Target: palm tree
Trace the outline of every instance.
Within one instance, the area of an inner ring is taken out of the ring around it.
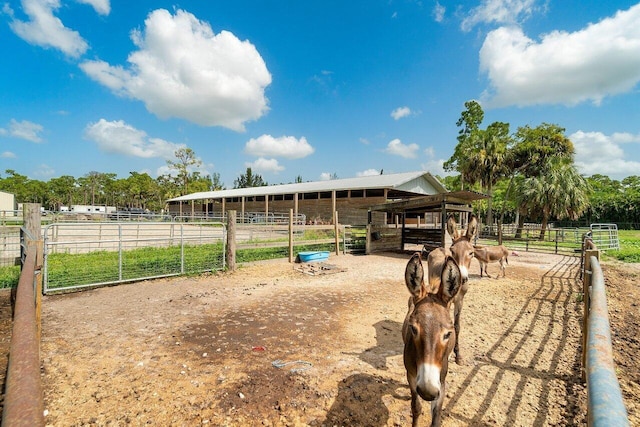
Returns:
[[[567,218],[574,220],[578,219],[587,208],[589,204],[589,198],[590,187],[586,179],[580,175],[572,163],[566,159],[557,158],[552,160],[540,175],[524,179],[518,193],[518,198],[521,202],[521,208],[530,213],[539,215],[542,219],[540,235],[540,240],[544,239],[546,229],[550,218],[562,219]]]
[[[504,199],[511,200],[511,191],[517,177],[527,178],[541,176],[554,158],[563,159],[573,163],[574,148],[573,144],[564,134],[565,129],[555,124],[544,123],[534,128],[525,126],[518,128],[514,138],[515,142],[508,152],[505,160],[510,178]],[[499,243],[502,244],[502,226],[504,218],[506,203],[503,203],[498,223],[499,233]]]
[[[461,172],[467,182],[472,185],[479,182],[483,192],[490,196],[488,200],[487,219],[486,221],[488,225],[493,225],[493,215],[492,208],[493,188],[499,179],[503,178],[508,172],[505,161],[508,147],[511,141],[509,134],[509,124],[500,122],[495,122],[485,129],[473,132],[468,140],[468,146],[465,160],[458,165],[462,168]]]

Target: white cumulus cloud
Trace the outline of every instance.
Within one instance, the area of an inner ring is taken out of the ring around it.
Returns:
[[[625,11],[620,11],[611,17],[572,33],[556,31],[543,35],[539,42],[526,36],[519,27],[502,27],[488,34],[480,51],[480,69],[489,77],[490,89],[484,95],[484,104],[490,107],[498,107],[510,105],[559,104],[574,105],[588,100],[598,105],[603,98],[632,90],[640,80],[640,3]]]
[[[253,162],[246,162],[245,166],[255,171],[262,172],[266,172],[277,173],[285,169],[279,164],[277,159],[270,158],[272,159],[261,158],[263,157],[257,159]]]
[[[17,157],[14,152],[6,151],[1,153],[0,154],[0,158],[15,158]]]
[[[9,6],[5,5],[4,10],[12,19],[9,25],[13,32],[28,43],[42,47],[59,49],[69,57],[76,58],[85,53],[88,48],[87,42],[82,38],[78,32],[66,27],[59,18],[55,16],[55,12],[59,9],[61,5],[59,0],[22,0],[22,7],[25,14],[29,17],[29,21],[23,21],[15,18],[13,12]]]
[[[331,180],[335,178],[335,174],[327,172],[322,172],[320,175],[320,180],[322,181],[326,181]]]
[[[433,147],[428,147],[423,151],[426,157],[426,162],[421,164],[421,168],[435,176],[436,175],[441,177],[456,174],[453,172],[446,172],[444,169],[444,164],[445,160],[437,158]]]
[[[380,175],[380,171],[376,169],[371,168],[360,172],[356,172],[356,176],[360,177],[373,176]]]
[[[580,130],[570,135],[569,138],[573,143],[575,148],[575,164],[581,174],[588,175],[600,174],[608,176],[614,179],[621,179],[627,176],[633,175],[637,175],[640,170],[640,162],[628,160],[629,156],[625,155],[624,144],[635,144],[640,146],[640,134],[622,133],[615,133],[608,135],[601,132],[587,132]]]
[[[393,117],[395,121],[408,116],[411,114],[411,109],[406,106],[402,106],[404,107],[399,107],[392,111],[391,113],[391,117]]]
[[[404,158],[415,158],[419,149],[418,145],[414,143],[407,145],[403,144],[400,139],[396,138],[389,142],[386,149],[384,151],[389,154],[394,155],[400,156]]]
[[[148,110],[161,118],[178,117],[203,126],[221,126],[237,131],[245,131],[244,123],[259,118],[268,111],[268,102],[264,90],[271,82],[271,76],[262,58],[253,44],[248,41],[240,41],[232,32],[222,31],[215,35],[208,23],[199,20],[190,13],[179,9],[173,16],[168,10],[159,9],[150,13],[145,21],[144,31],[132,31],[131,38],[138,49],[128,56],[129,67],[112,65],[100,60],[82,62],[80,66],[90,77],[121,95],[142,101]]]
[[[432,13],[433,17],[436,22],[443,22],[444,20],[445,15],[446,11],[446,8],[437,1],[433,8]]]
[[[157,138],[150,137],[143,131],[137,129],[121,120],[115,121],[108,121],[101,118],[98,122],[89,124],[85,130],[85,137],[90,140],[95,142],[101,150],[105,152],[145,158],[153,158],[174,159],[176,150],[185,147],[183,144],[176,144]]]
[[[305,137],[297,138],[289,136],[274,137],[270,135],[263,135],[257,138],[252,138],[246,143],[244,151],[248,154],[258,157],[280,157],[290,159],[296,159],[303,158],[312,154],[315,150],[307,141]]]
[[[87,4],[93,7],[96,12],[102,15],[109,15],[111,9],[109,0],[75,0],[80,3]]]
[[[483,0],[480,5],[471,10],[467,17],[464,18],[461,24],[462,31],[469,31],[476,25],[481,23],[508,24],[514,24],[529,17],[532,13],[535,6],[536,0]]]
[[[7,135],[16,138],[27,140],[32,142],[39,143],[43,141],[42,137],[40,135],[43,131],[43,126],[39,124],[26,120],[18,121],[14,119],[11,119],[7,130],[3,129],[0,129],[0,135]]]
[[[39,178],[44,178],[42,179],[50,178],[54,176],[56,172],[54,168],[46,164],[40,164],[36,169],[34,173],[34,175],[38,177]]]

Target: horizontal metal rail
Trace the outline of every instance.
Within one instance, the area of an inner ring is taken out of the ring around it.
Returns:
[[[585,373],[587,385],[588,403],[588,425],[596,427],[614,426],[619,427],[629,426],[628,415],[624,404],[620,387],[615,371],[612,348],[611,337],[604,277],[598,258],[593,255],[588,255],[590,271],[585,271],[585,278],[590,284],[591,290],[585,289],[590,294],[585,296],[586,331],[582,332],[586,334],[585,359]]]

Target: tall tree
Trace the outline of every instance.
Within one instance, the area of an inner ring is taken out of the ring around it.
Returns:
[[[585,178],[580,175],[569,159],[557,158],[550,160],[538,176],[531,177],[524,179],[518,196],[522,204],[528,207],[530,214],[538,214],[541,219],[540,241],[544,239],[547,226],[550,218],[562,219],[567,218],[574,220],[578,219],[587,208],[589,204],[589,197],[590,188]]]
[[[225,189],[224,183],[221,180],[220,174],[218,173],[213,173],[210,178],[211,178],[211,189],[212,191],[216,191]]]
[[[508,148],[512,141],[509,131],[509,124],[501,122],[494,122],[485,129],[479,128],[485,115],[478,101],[466,101],[465,108],[456,124],[460,128],[457,139],[458,143],[451,158],[444,163],[444,170],[457,170],[461,176],[461,190],[467,185],[473,187],[476,183],[480,184],[482,191],[492,197],[493,187],[499,179],[506,175],[508,170],[505,163]],[[493,217],[492,198],[487,199],[487,213],[486,224],[493,224]]]
[[[29,178],[16,172],[16,171],[8,168],[5,172],[7,176],[4,178],[0,178],[0,190],[11,193],[15,195],[16,202],[21,203],[30,200],[30,196],[27,185]]]
[[[464,103],[465,108],[455,125],[460,128],[457,138],[458,143],[455,148],[452,156],[444,163],[443,167],[445,171],[458,171],[461,175],[461,189],[464,189],[465,183],[470,183],[466,175],[471,168],[468,164],[468,154],[472,149],[473,142],[471,140],[474,135],[478,130],[484,118],[484,111],[477,101],[471,100]]]
[[[148,208],[148,201],[153,200],[153,196],[155,192],[156,182],[146,173],[130,172],[130,176],[126,179],[127,183],[129,202],[129,207],[133,207]]]
[[[73,204],[73,197],[76,186],[77,185],[76,180],[73,176],[68,175],[64,175],[57,178],[50,179],[48,183],[49,199],[54,210],[59,210],[62,205],[70,206]]]
[[[486,223],[492,226],[493,222],[492,200],[493,194],[493,188],[496,183],[508,173],[505,160],[507,155],[507,150],[511,142],[511,138],[509,132],[509,124],[500,122],[494,122],[484,130],[476,129],[465,142],[467,148],[466,159],[462,165],[467,182],[470,184],[480,183],[482,191],[490,196],[488,200],[487,215]]]
[[[196,157],[195,152],[190,148],[181,148],[176,150],[174,154],[177,160],[175,161],[167,160],[168,167],[176,171],[178,179],[182,187],[182,195],[188,194],[189,190],[188,187],[190,176],[190,171],[194,168],[201,167],[202,161]]]
[[[502,227],[507,203],[511,198],[511,190],[516,177],[521,176],[525,178],[536,177],[547,171],[554,159],[563,159],[573,163],[574,148],[573,143],[564,135],[565,129],[555,124],[544,123],[532,129],[529,125],[518,128],[516,132],[514,144],[507,153],[506,162],[509,172],[510,178],[504,199],[498,224],[499,236],[499,242],[502,243]]]
[[[262,177],[258,174],[253,174],[252,169],[248,167],[245,173],[240,175],[234,182],[234,188],[245,188],[258,187],[267,185],[267,183],[263,181]]]

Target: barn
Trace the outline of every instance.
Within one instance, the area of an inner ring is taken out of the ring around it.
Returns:
[[[338,212],[340,224],[385,224],[396,220],[383,211],[369,211],[370,206],[411,199],[416,197],[443,194],[447,191],[437,178],[425,171],[411,172],[299,183],[193,193],[168,200],[168,212],[174,216],[221,216],[229,210],[236,210],[240,222],[260,215],[266,217],[281,214],[284,218],[292,209],[297,218],[303,218],[307,224],[328,224],[332,222],[334,212]]]
[[[2,214],[2,216],[15,216],[16,214],[15,212],[17,207],[15,201],[15,196],[9,192],[0,191],[0,211]]]

